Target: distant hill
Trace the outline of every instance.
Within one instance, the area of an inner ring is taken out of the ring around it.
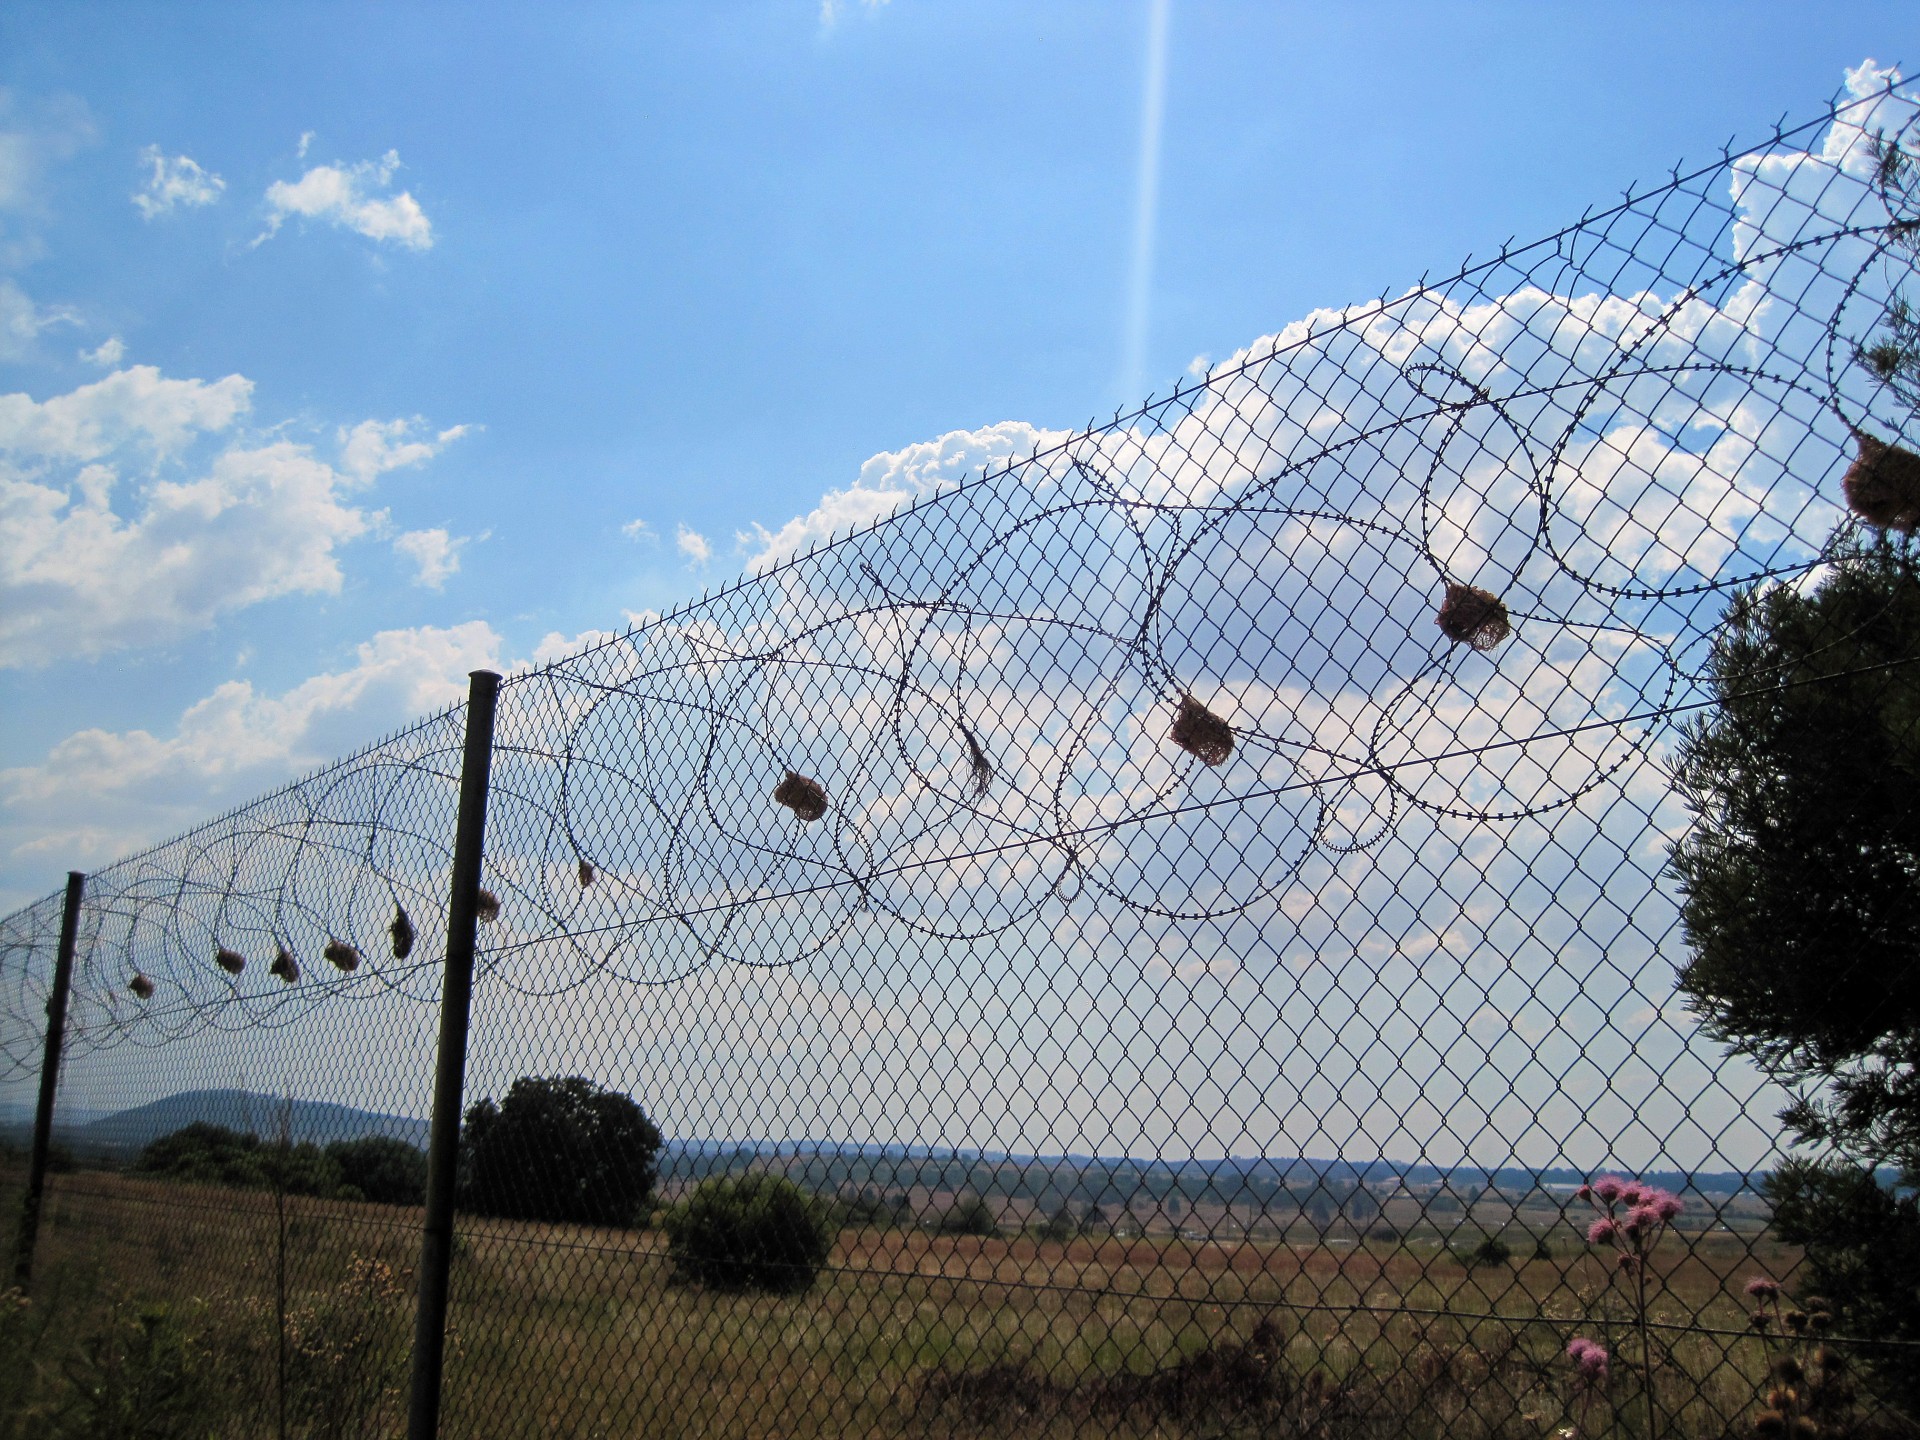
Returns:
[[[1050,1208],[1064,1200],[1107,1203],[1136,1194],[1195,1203],[1294,1203],[1323,1189],[1403,1185],[1420,1190],[1448,1189],[1473,1195],[1488,1187],[1512,1197],[1554,1187],[1566,1192],[1598,1173],[1631,1173],[1619,1167],[1596,1167],[1592,1174],[1571,1168],[1523,1169],[1297,1157],[1230,1157],[1214,1160],[1149,1159],[1091,1155],[1028,1155],[916,1145],[785,1141],[669,1140],[661,1151],[661,1171],[671,1179],[692,1182],[713,1174],[772,1165],[808,1187],[825,1192],[869,1188],[884,1191],[913,1188],[1032,1199]],[[1730,1196],[1758,1189],[1763,1173],[1660,1171],[1634,1177],[1667,1188]]]
[[[1379,1185],[1396,1181],[1422,1189],[1443,1186],[1476,1193],[1486,1185],[1519,1195],[1537,1186],[1569,1189],[1591,1176],[1579,1170],[1502,1168],[1296,1157],[1230,1157],[1208,1161],[1087,1155],[1026,1155],[968,1148],[808,1140],[773,1142],[668,1139],[659,1158],[662,1175],[686,1181],[770,1162],[818,1190],[913,1187],[1032,1198],[1051,1205],[1070,1197],[1089,1201],[1142,1193],[1191,1201],[1280,1199],[1284,1190],[1307,1193],[1326,1183]],[[282,1102],[275,1097],[234,1089],[189,1091],[118,1113],[61,1112],[56,1137],[80,1154],[125,1160],[156,1138],[198,1121],[265,1136],[277,1133]],[[428,1121],[316,1101],[291,1102],[292,1139],[320,1143],[378,1135],[426,1148]],[[1662,1172],[1639,1177],[1669,1188],[1730,1195],[1757,1188],[1764,1175],[1735,1172]],[[11,1112],[0,1116],[1,1138],[24,1143],[32,1108],[19,1105],[18,1124]]]
[[[58,1138],[85,1154],[135,1152],[154,1140],[198,1121],[273,1138],[279,1133],[283,1104],[279,1098],[235,1089],[188,1091],[79,1125],[61,1128]],[[373,1112],[327,1102],[294,1100],[289,1104],[289,1131],[294,1142],[326,1143],[375,1136],[397,1138],[424,1150],[430,1129],[426,1120]]]
[[[0,1102],[0,1129],[20,1128],[30,1131],[35,1118],[37,1103],[30,1100],[17,1102]],[[57,1112],[57,1123],[66,1128],[78,1127],[113,1112],[61,1105]]]

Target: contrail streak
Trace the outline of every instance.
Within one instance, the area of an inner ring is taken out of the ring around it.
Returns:
[[[1142,398],[1150,313],[1165,84],[1167,38],[1171,0],[1150,0],[1148,23],[1142,127],[1138,168],[1132,261],[1129,281],[1122,390],[1123,404]]]

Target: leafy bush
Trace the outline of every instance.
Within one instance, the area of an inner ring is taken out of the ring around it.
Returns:
[[[1496,1235],[1487,1235],[1471,1250],[1456,1252],[1456,1258],[1469,1271],[1482,1267],[1496,1267],[1508,1264],[1512,1258],[1512,1248]]]
[[[328,1289],[296,1305],[287,1316],[289,1408],[315,1440],[392,1434],[394,1418],[402,1411],[411,1350],[412,1292],[387,1263],[354,1255],[345,1276]]]
[[[285,1193],[325,1197],[335,1195],[341,1184],[339,1168],[331,1157],[312,1143],[263,1142],[259,1136],[204,1122],[195,1122],[147,1144],[132,1168],[135,1172],[190,1183],[249,1189],[279,1189]]]
[[[676,1280],[720,1289],[792,1294],[809,1290],[830,1253],[834,1238],[826,1206],[784,1176],[754,1173],[710,1178],[662,1217]]]
[[[1070,1203],[1064,1202],[1037,1228],[1040,1239],[1062,1242],[1075,1238],[1080,1233],[1080,1225],[1073,1215]]]
[[[983,1198],[977,1195],[959,1197],[955,1204],[941,1216],[936,1228],[940,1234],[990,1237],[999,1235],[999,1226],[993,1210]]]
[[[27,1423],[33,1415],[39,1382],[39,1353],[46,1328],[45,1307],[35,1307],[20,1289],[0,1290],[0,1417],[11,1417],[10,1426],[0,1423],[0,1435],[28,1434]]]
[[[373,1136],[329,1144],[324,1152],[337,1169],[343,1192],[349,1187],[365,1200],[381,1204],[414,1205],[423,1203],[427,1170],[426,1156],[418,1148],[392,1137]]]
[[[461,1206],[477,1214],[560,1223],[630,1226],[643,1220],[653,1188],[661,1134],[630,1096],[604,1089],[582,1077],[552,1078],[521,1077],[498,1104],[487,1098],[469,1109],[462,1138]]]
[[[189,1440],[207,1434],[207,1415],[218,1408],[214,1365],[201,1339],[162,1306],[147,1306],[130,1315],[118,1310],[103,1330],[85,1338],[65,1368],[66,1391],[54,1410],[48,1436],[114,1440]]]
[[[1774,1207],[1773,1228],[1782,1240],[1805,1247],[1806,1288],[1830,1300],[1844,1333],[1911,1343],[1920,1339],[1920,1197],[1910,1189],[1903,1194],[1881,1183],[1869,1169],[1839,1161],[1819,1163],[1793,1159],[1768,1179],[1764,1191]],[[1876,1392],[1906,1411],[1920,1412],[1920,1371],[1897,1349],[1865,1346],[1857,1356]]]
[[[911,1216],[911,1206],[905,1194],[877,1195],[870,1190],[853,1197],[842,1197],[834,1205],[836,1223],[841,1227],[864,1228],[895,1228]]]

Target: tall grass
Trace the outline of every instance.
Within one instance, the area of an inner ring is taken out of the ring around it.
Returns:
[[[465,1219],[457,1232],[443,1433],[463,1437],[612,1437],[1202,1435],[1541,1437],[1575,1421],[1580,1396],[1563,1350],[1571,1334],[1640,1333],[1603,1267],[1570,1245],[1565,1254],[1466,1269],[1436,1245],[1199,1244],[1168,1238],[1050,1240],[936,1235],[914,1230],[846,1230],[815,1288],[797,1298],[718,1293],[673,1283],[663,1237],[654,1232]],[[180,1434],[241,1437],[274,1434],[282,1402],[292,1437],[390,1436],[401,1431],[419,1213],[405,1208],[208,1189],[84,1172],[58,1177],[50,1192],[34,1303],[14,1342],[33,1377],[11,1437],[77,1435],[58,1398],[87,1367],[86,1345],[162,1305],[160,1327],[179,1339],[201,1427]],[[1764,1239],[1706,1234],[1656,1260],[1645,1319],[1649,1365],[1616,1372],[1604,1412],[1617,1435],[1643,1435],[1649,1399],[1667,1437],[1746,1434],[1769,1360],[1751,1334],[1741,1284],[1754,1267],[1788,1274],[1796,1256]]]

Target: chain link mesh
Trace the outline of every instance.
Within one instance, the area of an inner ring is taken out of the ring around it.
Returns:
[[[1673,990],[1686,951],[1667,856],[1689,821],[1667,775],[1678,725],[1712,707],[1707,663],[1734,596],[1757,585],[1805,586],[1859,530],[1839,486],[1866,435],[1920,449],[1913,399],[1860,358],[1913,269],[1912,226],[1876,162],[1875,127],[1911,149],[1913,105],[1883,92],[1398,299],[1321,313],[1135,414],[1061,439],[610,641],[506,680],[500,691],[467,1094],[470,1106],[442,1432],[451,1435],[1135,1434],[1751,1433],[1777,1343],[1753,1328],[1752,1274],[1794,1286],[1798,1252],[1772,1231],[1759,1177],[1783,1161],[1782,1090],[1703,1031]],[[424,1146],[463,716],[457,709],[89,879],[59,1101],[74,1170],[55,1176],[41,1246],[48,1274],[97,1274],[114,1304],[169,1299],[240,1357],[235,1433],[390,1434],[401,1419],[419,1213],[339,1146],[373,1136]],[[0,1098],[15,1121],[32,1105],[59,897],[0,921]],[[753,1237],[762,1270],[698,1268],[699,1204],[827,1234],[823,1252]],[[1679,1199],[1646,1238],[1588,1240],[1609,1200],[1577,1189],[1608,1170]],[[191,1120],[261,1138],[167,1177],[124,1166]],[[1847,1415],[1858,1433],[1917,1433],[1898,1406],[1863,1380]],[[588,1141],[528,1140],[534,1104],[592,1118]],[[1862,1333],[1822,1340],[1883,1369],[1920,1354]],[[634,1097],[659,1141],[648,1171],[646,1133],[595,1087]]]

